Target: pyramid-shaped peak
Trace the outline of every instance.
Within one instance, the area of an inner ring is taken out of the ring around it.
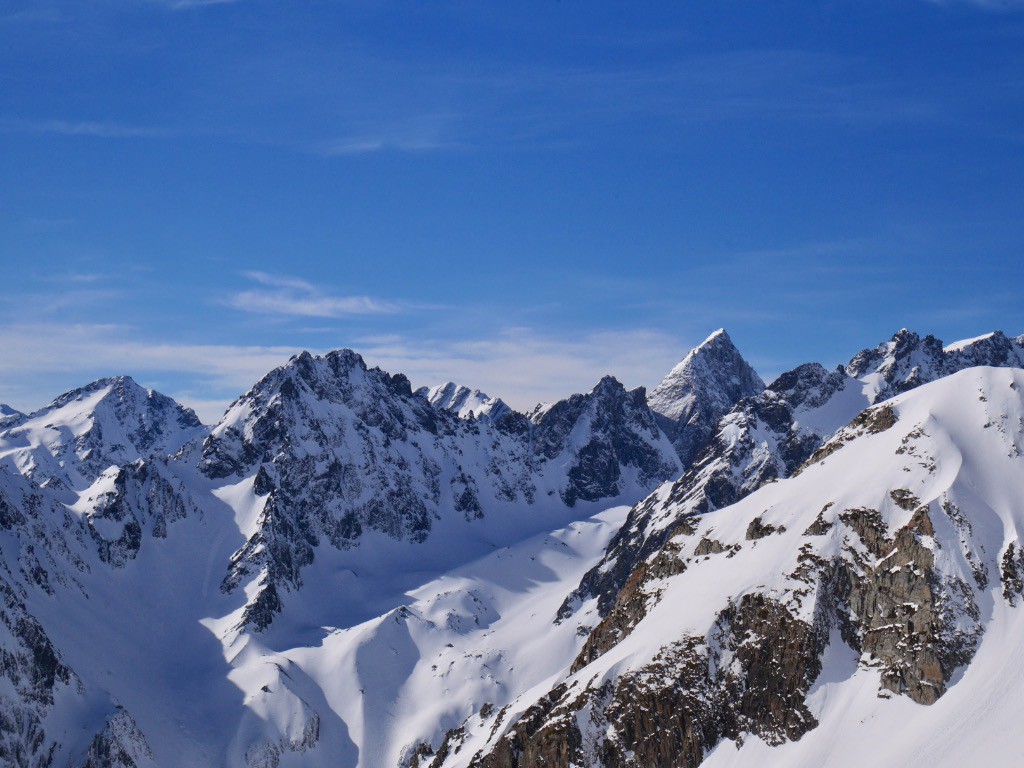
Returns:
[[[700,400],[714,411],[725,411],[744,397],[755,395],[764,389],[764,382],[742,356],[725,329],[718,329],[703,342],[688,353],[651,393],[648,399],[653,411],[676,422],[689,416]]]
[[[703,342],[688,353],[649,395],[648,400],[651,409],[661,418],[663,427],[672,440],[684,465],[691,461],[713,431],[718,419],[742,399],[756,395],[765,390],[764,382],[742,356],[725,329],[718,329]]]
[[[724,328],[719,328],[712,333],[700,344],[696,347],[694,351],[710,345],[719,344],[725,344],[732,345],[733,343],[731,338]]]
[[[602,377],[592,390],[592,393],[606,392],[625,390],[624,385],[614,376],[609,374]]]

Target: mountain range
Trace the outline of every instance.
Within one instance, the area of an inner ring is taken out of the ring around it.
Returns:
[[[1022,748],[1014,721],[1024,702],[1024,544],[1024,338],[995,333],[949,345],[903,330],[833,370],[809,362],[765,384],[721,329],[692,351],[649,394],[605,376],[591,390],[520,414],[498,398],[452,382],[414,391],[407,377],[371,367],[353,350],[297,355],[256,382],[213,426],[202,425],[193,411],[125,376],[100,379],[27,414],[0,405],[0,763],[32,767],[317,766],[416,768],[563,766],[933,765],[1012,764]]]

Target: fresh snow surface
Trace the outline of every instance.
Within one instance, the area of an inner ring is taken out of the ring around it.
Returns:
[[[763,593],[791,607],[798,617],[813,617],[815,595],[800,594],[804,585],[788,576],[797,569],[802,545],[826,560],[839,556],[845,543],[840,524],[823,537],[803,534],[819,514],[830,523],[845,510],[867,507],[879,510],[890,534],[908,522],[912,513],[894,504],[890,492],[906,488],[928,507],[936,530],[933,546],[939,577],[958,579],[971,586],[983,632],[975,659],[953,677],[948,692],[931,706],[918,705],[904,696],[879,697],[879,671],[864,665],[835,633],[825,655],[823,669],[807,700],[820,725],[796,741],[773,747],[752,736],[740,746],[723,741],[703,764],[713,768],[759,766],[919,766],[1016,765],[1024,751],[1024,731],[1016,725],[1024,706],[1024,605],[1011,606],[1003,597],[998,564],[1008,544],[1020,540],[1024,527],[1024,370],[974,367],[889,400],[899,419],[893,427],[875,434],[863,434],[797,476],[768,485],[739,502],[696,519],[696,534],[677,536],[683,558],[705,537],[740,548],[734,555],[696,557],[684,572],[652,584],[662,593],[659,601],[625,639],[572,676],[564,670],[547,687],[532,691],[513,704],[506,724],[559,682],[594,688],[651,662],[661,649],[686,636],[709,637],[719,612],[746,593]],[[466,767],[472,755],[501,737],[481,727],[471,729],[460,753],[444,762],[445,768]],[[744,536],[750,522],[756,518],[786,530],[752,542]],[[971,567],[980,562],[988,574],[987,587],[979,587]],[[945,505],[956,505],[968,523],[958,525],[948,516]],[[964,615],[965,631],[973,628],[970,617]]]
[[[434,407],[452,412],[462,419],[489,417],[496,420],[512,410],[500,399],[491,397],[477,389],[471,389],[467,387],[458,385],[453,382],[448,382],[429,389],[424,388],[420,390]]]
[[[192,411],[156,392],[144,389],[127,376],[99,380],[88,386],[62,396],[49,405],[27,416],[21,416],[10,423],[0,420],[0,463],[40,483],[49,482],[80,490],[92,483],[103,471],[114,465],[123,465],[148,456],[173,454],[186,444],[202,437],[207,431]]]
[[[995,334],[992,332],[979,336],[954,342],[944,346],[943,349],[944,352],[953,352],[960,351],[981,341],[992,338]]]
[[[246,766],[254,754],[280,753],[280,765],[391,767],[419,741],[438,742],[445,731],[488,702],[498,708],[555,674],[573,659],[583,641],[575,624],[553,624],[558,606],[603,550],[628,509],[622,506],[501,548],[441,576],[432,575],[429,551],[420,561],[416,546],[380,540],[367,542],[364,555],[354,559],[327,553],[287,611],[263,636],[234,629],[245,596],[221,592],[222,565],[243,542],[236,511],[207,502],[205,513],[174,522],[173,534],[157,546],[147,541],[135,559],[117,571],[94,562],[90,573],[76,575],[91,599],[64,590],[30,605],[82,679],[108,690],[136,721],[159,766]],[[241,507],[252,502],[243,492],[226,489],[216,495]],[[179,469],[187,486],[201,489],[205,480]],[[320,738],[302,744],[317,722]],[[451,540],[448,547],[464,548],[466,541]]]

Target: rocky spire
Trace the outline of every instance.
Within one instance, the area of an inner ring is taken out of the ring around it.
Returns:
[[[754,370],[744,359],[724,329],[718,329],[686,356],[648,396],[649,407],[660,417],[661,426],[671,438],[684,466],[688,466],[714,432],[717,421],[741,399],[759,394],[764,388],[764,383]]]

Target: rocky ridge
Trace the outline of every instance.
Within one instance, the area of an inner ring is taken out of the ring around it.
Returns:
[[[433,407],[453,412],[462,419],[472,418],[499,421],[513,410],[499,398],[493,398],[477,389],[473,389],[450,382],[430,388],[422,387],[416,390],[416,394],[423,395]]]
[[[463,525],[496,514],[512,515],[525,508],[552,509],[637,496],[680,471],[678,459],[647,406],[643,389],[627,392],[618,381],[606,376],[589,394],[576,395],[528,418],[510,411],[499,419],[460,418],[441,399],[433,405],[412,390],[406,377],[368,368],[358,354],[344,349],[321,358],[304,353],[265,377],[235,403],[203,443],[200,470],[212,482],[246,482],[255,498],[247,543],[236,552],[222,588],[230,592],[256,580],[260,586],[241,623],[264,629],[281,609],[284,592],[302,589],[302,570],[312,563],[321,544],[348,551],[367,535],[414,543],[425,542],[436,526]]]
[[[812,736],[827,716],[812,694],[830,656],[860,659],[841,675],[872,681],[880,701],[902,696],[924,705],[936,705],[986,641],[986,624],[1015,604],[1017,543],[1024,521],[1019,506],[984,478],[1006,478],[1020,462],[1024,427],[1024,371],[975,368],[924,386],[871,409],[835,437],[795,478],[764,487],[729,508],[687,519],[646,567],[633,599],[647,605],[629,624],[592,633],[576,660],[554,684],[520,698],[495,728],[465,729],[459,754],[435,762],[436,766],[600,765],[605,766],[698,765],[724,741],[742,751],[746,741],[780,746]]]
[[[632,603],[632,590],[620,594],[631,577],[636,585],[641,564],[657,561],[657,552],[687,518],[730,506],[764,485],[792,475],[834,433],[871,405],[972,366],[1022,367],[1024,358],[1024,337],[1012,339],[998,332],[947,347],[932,336],[921,337],[903,328],[891,340],[857,354],[849,364],[830,371],[815,363],[802,365],[778,377],[759,395],[743,399],[719,421],[717,432],[680,479],[666,484],[634,507],[622,529],[611,542],[604,558],[589,572],[559,615],[564,619],[588,598],[596,596],[602,616],[608,614],[619,599],[624,605]]]

